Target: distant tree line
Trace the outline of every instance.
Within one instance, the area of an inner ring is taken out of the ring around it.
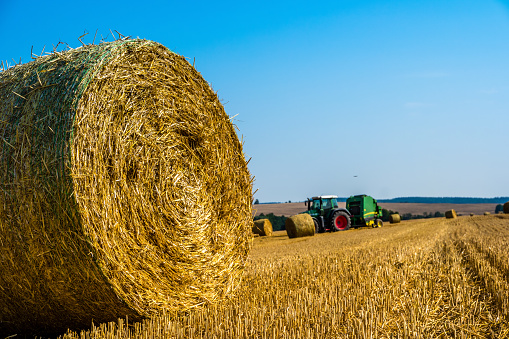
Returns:
[[[431,218],[435,218],[444,217],[445,215],[444,213],[437,211],[435,212],[425,212],[422,214],[414,214],[408,213],[400,214],[401,219],[402,220],[420,219]],[[389,221],[389,216],[392,214],[399,214],[397,211],[388,210],[386,209],[382,209],[382,220],[385,222]]]
[[[445,214],[441,212],[437,211],[435,212],[428,212],[430,213],[425,212],[421,215],[419,214],[415,215],[417,214],[406,213],[401,215],[401,219],[404,220],[416,219],[435,218],[445,217]]]

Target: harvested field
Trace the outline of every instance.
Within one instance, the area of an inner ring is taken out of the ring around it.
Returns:
[[[261,213],[266,214],[272,213],[279,216],[283,215],[287,217],[297,214],[301,213],[307,209],[303,202],[299,203],[292,203],[270,204],[259,204],[253,205],[253,215],[260,215]],[[338,203],[343,205],[345,208],[345,203]]]
[[[239,338],[509,338],[509,219],[506,215],[482,216],[403,221],[399,224],[373,229],[367,228],[334,233],[317,234],[313,237],[289,239],[284,231],[274,232],[273,237],[259,237],[254,239],[243,281],[236,295],[226,303],[194,310],[184,313],[165,313],[141,323],[126,325],[126,321],[101,325],[82,333],[70,332],[60,338],[133,338],[138,337]]]
[[[399,212],[400,215],[408,213],[422,215],[424,212],[429,213],[433,213],[437,211],[443,213],[448,210],[454,209],[458,215],[468,215],[473,212],[476,215],[481,215],[487,211],[494,213],[497,204],[453,204],[401,203],[379,203],[380,207],[390,210]],[[306,207],[303,202],[298,203],[265,204],[259,204],[253,205],[253,211],[254,215],[259,215],[260,213],[267,214],[272,213],[279,216],[281,215],[288,216],[300,213],[306,210]],[[346,204],[345,202],[339,202],[338,204],[340,208],[345,208]]]

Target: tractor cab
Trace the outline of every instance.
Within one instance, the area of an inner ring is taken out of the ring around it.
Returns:
[[[328,196],[322,196],[314,197],[306,201],[307,209],[310,212],[311,216],[322,216],[332,208],[337,208],[338,206],[337,200],[337,196],[330,195]]]

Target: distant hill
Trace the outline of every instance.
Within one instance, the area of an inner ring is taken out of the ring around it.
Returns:
[[[437,203],[460,204],[502,204],[509,201],[509,197],[480,198],[470,197],[397,197],[399,198],[387,199],[377,199],[378,202],[385,203]]]

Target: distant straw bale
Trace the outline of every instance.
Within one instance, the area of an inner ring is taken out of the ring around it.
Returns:
[[[504,202],[503,209],[504,214],[509,214],[509,201],[505,203]]]
[[[39,58],[29,63],[0,72],[0,152],[2,170],[0,178],[0,336],[24,333],[48,334],[84,327],[126,316],[133,320],[152,315],[162,310],[184,310],[204,303],[221,300],[237,286],[248,254],[252,222],[252,182],[235,129],[212,88],[186,60],[158,43],[138,39],[91,45]]]
[[[445,212],[445,217],[449,219],[453,218],[457,218],[456,210],[452,209]]]
[[[482,213],[486,216],[489,215],[491,215],[491,213],[486,211],[487,212]]]
[[[389,217],[389,221],[391,224],[394,223],[399,223],[401,222],[401,218],[399,214],[391,214]]]
[[[309,236],[313,236],[315,232],[315,228],[314,223],[312,217],[308,214],[304,213],[302,214],[298,214],[290,217],[285,220],[285,227],[287,234],[289,238],[293,238]]]
[[[262,236],[272,236],[273,231],[273,227],[269,219],[259,219],[254,221],[253,228],[253,233]]]

